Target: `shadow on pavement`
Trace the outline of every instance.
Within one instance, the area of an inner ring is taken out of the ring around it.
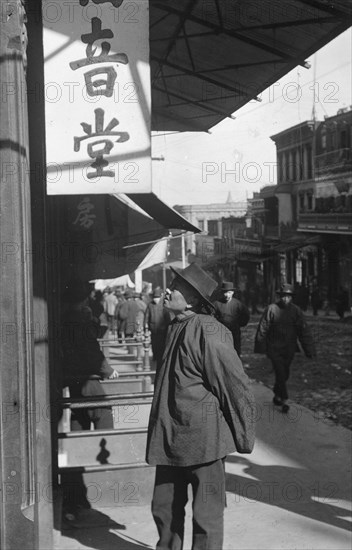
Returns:
[[[77,541],[85,547],[100,550],[110,550],[114,547],[114,550],[134,550],[149,549],[153,547],[147,546],[138,540],[126,535],[121,536],[117,531],[126,529],[126,526],[118,523],[105,514],[96,510],[89,509],[85,511],[76,522],[69,523],[65,522],[62,526],[62,533],[65,537],[73,539]]]
[[[351,511],[338,506],[339,499],[338,495],[339,489],[338,484],[331,482],[319,482],[312,480],[312,472],[308,470],[277,465],[269,466],[258,465],[243,457],[232,455],[227,457],[226,462],[230,464],[237,464],[243,467],[242,471],[246,476],[226,473],[226,490],[239,496],[250,502],[259,502],[282,508],[293,513],[333,526],[350,531],[352,530],[352,526],[350,521]]]

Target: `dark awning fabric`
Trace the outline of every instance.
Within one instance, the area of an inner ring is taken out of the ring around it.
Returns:
[[[55,245],[57,266],[61,273],[63,283],[73,278],[87,280],[113,278],[122,275],[132,273],[138,266],[152,247],[157,240],[168,235],[169,229],[156,221],[134,209],[114,196],[108,195],[69,195],[48,197],[58,214],[60,221],[59,233],[56,237]],[[126,247],[140,243],[140,246]],[[49,250],[49,255],[53,256],[53,252]]]
[[[207,131],[243,106],[298,65],[305,65],[305,60],[315,52],[351,26],[352,2],[347,0],[218,0],[150,0],[150,54],[152,93],[152,129],[158,131]]]
[[[139,194],[128,194],[126,195],[155,220],[165,227],[172,229],[177,229],[185,231],[190,231],[194,233],[200,232],[199,228],[193,225],[181,215],[162,201],[153,193],[143,193]]]

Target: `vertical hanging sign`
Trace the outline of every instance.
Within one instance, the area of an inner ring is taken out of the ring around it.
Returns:
[[[150,89],[148,0],[42,0],[45,83],[44,84],[47,173],[47,194],[61,194],[143,193],[151,190],[151,152],[150,129],[151,97]]]

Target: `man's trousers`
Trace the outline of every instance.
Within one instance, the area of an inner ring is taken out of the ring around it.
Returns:
[[[285,402],[288,398],[287,384],[290,374],[290,366],[292,362],[294,357],[294,353],[283,350],[282,352],[274,353],[276,354],[271,353],[269,357],[271,359],[275,375],[275,384],[273,390],[275,395]]]
[[[156,547],[157,550],[181,550],[183,546],[185,513],[185,508],[188,498],[188,484],[192,486],[193,498],[192,508],[193,512],[193,527],[192,550],[221,550],[223,542],[223,518],[225,503],[225,473],[223,460],[219,459],[210,463],[186,467],[164,466],[157,466],[154,491],[152,503],[152,512],[159,534],[159,540]]]

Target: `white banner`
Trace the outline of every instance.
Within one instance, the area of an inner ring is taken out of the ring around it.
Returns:
[[[148,0],[42,0],[44,53],[47,177],[47,194],[58,194],[144,193],[151,191],[151,152],[150,123],[151,103],[149,53],[149,10]]]
[[[144,270],[157,264],[166,262],[167,258],[168,240],[165,238],[156,243],[143,260],[139,265],[137,269],[140,270]]]

